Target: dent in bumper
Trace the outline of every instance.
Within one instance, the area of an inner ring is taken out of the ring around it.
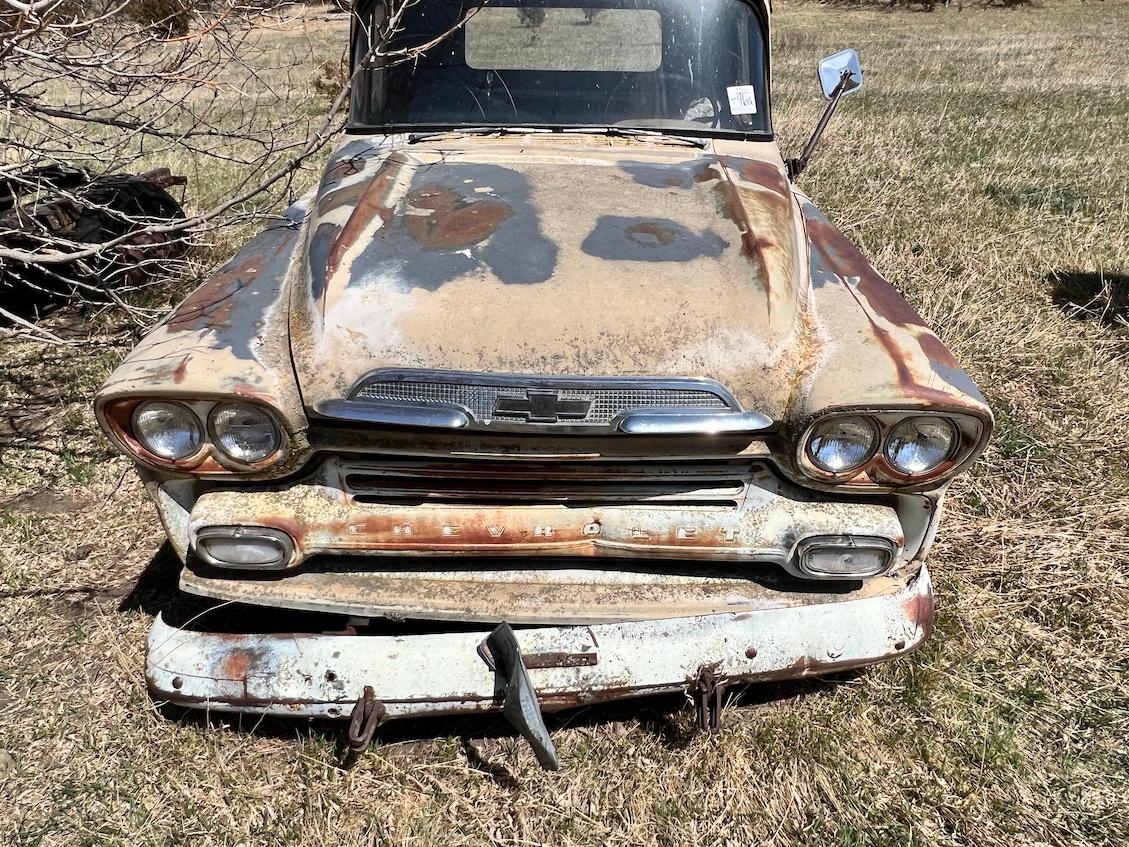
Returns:
[[[717,675],[729,683],[798,678],[868,665],[913,650],[930,635],[933,604],[929,572],[923,567],[919,575],[891,592],[843,602],[681,618],[583,626],[529,628],[516,633],[543,709],[556,710],[594,702],[685,690],[703,665],[715,666]],[[184,705],[226,711],[319,717],[345,717],[367,684],[373,686],[390,719],[432,714],[470,713],[500,709],[494,674],[477,652],[489,630],[405,635],[227,634],[176,629],[158,617],[150,633],[145,674],[153,697]],[[566,659],[537,661],[546,655]]]

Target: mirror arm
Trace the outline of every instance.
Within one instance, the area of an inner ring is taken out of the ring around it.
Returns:
[[[805,170],[826,128],[837,110],[840,101],[846,90],[847,83],[853,76],[852,72],[844,70],[827,106],[812,135],[798,158],[789,159],[786,164],[789,176],[793,181]]]

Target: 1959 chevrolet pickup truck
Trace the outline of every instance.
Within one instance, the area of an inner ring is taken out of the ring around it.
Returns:
[[[840,99],[863,82],[854,51],[833,55],[818,68],[829,107],[801,157],[783,161],[770,123],[769,8],[759,0],[427,0],[392,7],[367,0],[353,10],[351,123],[317,186],[186,299],[120,366],[97,395],[96,413],[110,440],[137,465],[179,558],[181,591],[251,607],[293,610],[305,631],[208,628],[208,615],[180,627],[158,617],[150,636],[146,678],[155,698],[214,710],[351,718],[350,743],[362,750],[382,719],[502,710],[550,768],[557,760],[541,712],[616,698],[686,690],[697,702],[702,725],[716,727],[722,689],[729,683],[799,677],[874,663],[914,650],[930,633],[933,603],[926,561],[948,483],[983,451],[994,421],[978,390],[919,316],[794,184]]]

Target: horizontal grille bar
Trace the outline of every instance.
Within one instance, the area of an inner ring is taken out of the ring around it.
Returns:
[[[358,502],[464,503],[481,505],[528,504],[671,504],[734,507],[744,494],[750,470],[748,463],[724,462],[688,463],[620,463],[458,462],[431,463],[406,461],[350,466],[343,475],[348,493]]]
[[[576,481],[544,483],[511,480],[497,481],[487,486],[451,480],[415,480],[400,478],[360,477],[354,476],[347,479],[347,485],[354,498],[360,502],[386,502],[408,500],[423,502],[468,502],[482,504],[517,502],[541,504],[578,502],[587,504],[600,502],[631,503],[689,498],[698,503],[731,502],[744,491],[740,480],[705,480],[700,484],[689,483],[671,484],[618,483],[601,485]]]

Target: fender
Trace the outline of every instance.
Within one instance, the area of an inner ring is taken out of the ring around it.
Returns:
[[[136,397],[182,399],[246,397],[273,408],[292,437],[308,427],[290,357],[288,338],[288,289],[303,242],[303,226],[313,196],[312,192],[296,202],[183,301],[156,329],[149,333],[112,374],[96,395],[95,412],[106,429],[104,410],[109,403]]]
[[[801,423],[829,408],[942,410],[974,416],[982,422],[985,442],[993,425],[992,414],[979,391],[953,355],[900,293],[871,266],[863,254],[805,197],[799,196],[809,251],[812,315],[822,344],[797,403],[796,420]]]

